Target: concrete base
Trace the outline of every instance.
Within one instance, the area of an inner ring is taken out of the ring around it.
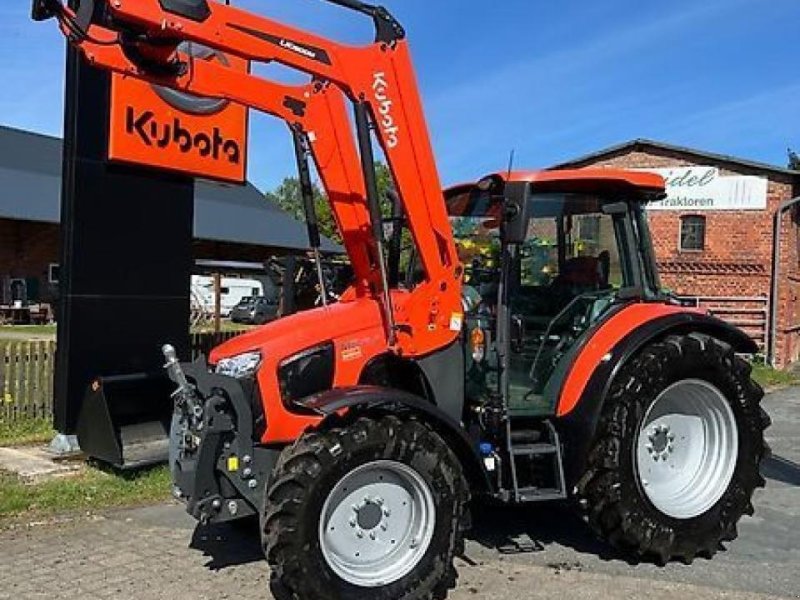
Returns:
[[[70,435],[59,433],[51,440],[48,450],[51,454],[58,458],[67,458],[80,455],[81,451],[76,435]]]
[[[47,449],[39,447],[5,448],[0,447],[0,470],[16,474],[25,484],[35,484],[51,478],[73,475],[81,471],[83,463],[70,461],[55,460]]]

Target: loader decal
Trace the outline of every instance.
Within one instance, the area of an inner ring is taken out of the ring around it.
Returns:
[[[375,72],[372,86],[374,94],[374,97],[377,103],[377,110],[379,114],[376,117],[382,130],[389,148],[394,148],[398,145],[400,129],[396,124],[392,112],[393,101],[389,98],[389,86],[384,72]]]

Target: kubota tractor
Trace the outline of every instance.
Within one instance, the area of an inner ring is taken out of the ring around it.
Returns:
[[[164,350],[176,390],[170,462],[177,494],[201,523],[222,522],[258,515],[276,596],[302,599],[442,599],[455,581],[453,557],[462,551],[470,507],[481,501],[518,504],[573,499],[595,532],[621,550],[661,562],[713,555],[724,541],[734,540],[740,516],[752,513],[751,494],[764,483],[759,471],[768,420],[758,404],[763,394],[740,355],[756,353],[756,345],[744,333],[701,311],[684,308],[661,289],[645,213],[646,203],[664,196],[664,182],[658,175],[614,170],[507,172],[441,192],[403,28],[386,9],[351,0],[330,0],[374,19],[376,42],[362,47],[345,46],[229,6],[201,0],[74,0],[67,9],[57,0],[34,0],[34,18],[58,17],[62,30],[93,64],[181,91],[232,100],[285,119],[294,134],[312,245],[318,247],[307,157],[315,161],[353,266],[354,280],[339,302],[274,322],[222,345],[206,360],[182,365],[169,345]],[[180,50],[186,40],[261,62],[276,61],[312,75],[307,86],[286,86],[215,63],[188,60]],[[386,154],[397,187],[391,239],[386,242],[374,171],[372,135]],[[356,146],[345,109],[348,101],[355,106]]]

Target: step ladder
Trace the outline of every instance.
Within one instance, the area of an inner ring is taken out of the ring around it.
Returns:
[[[512,430],[510,420],[507,420],[507,435],[513,490],[514,501],[518,503],[560,500],[567,498],[562,455],[562,449],[558,433],[550,421],[544,421],[545,428],[544,432],[537,430]],[[520,486],[517,462],[521,459],[528,460],[537,456],[548,457],[553,470],[554,487]]]

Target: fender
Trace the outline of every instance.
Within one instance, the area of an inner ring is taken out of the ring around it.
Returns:
[[[334,389],[312,397],[303,402],[303,406],[316,412],[327,418],[343,410],[354,411],[404,411],[416,414],[433,427],[436,432],[441,435],[456,454],[464,467],[465,473],[473,489],[480,493],[490,493],[494,491],[494,487],[484,468],[482,460],[473,441],[468,437],[462,425],[435,405],[422,398],[406,392],[377,386],[357,386],[353,387]]]
[[[571,488],[584,471],[588,452],[591,446],[601,411],[611,385],[621,368],[644,347],[650,343],[671,334],[682,334],[697,332],[708,334],[731,345],[737,353],[754,354],[759,350],[754,341],[739,329],[709,314],[674,307],[668,312],[658,311],[658,316],[634,328],[610,347],[598,363],[582,390],[578,399],[570,409],[563,412],[565,399],[561,398],[558,409],[559,419],[559,430],[563,432],[565,442],[565,462],[567,483]],[[576,374],[571,372],[568,379]],[[562,393],[567,386],[565,381]]]

